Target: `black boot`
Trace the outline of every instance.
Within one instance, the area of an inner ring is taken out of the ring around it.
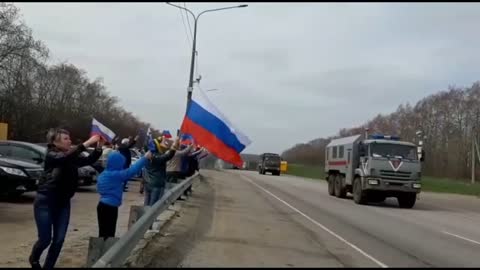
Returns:
[[[33,261],[33,259],[31,255],[29,258],[29,262],[33,270],[34,269],[42,269],[41,265],[40,265],[39,261]]]

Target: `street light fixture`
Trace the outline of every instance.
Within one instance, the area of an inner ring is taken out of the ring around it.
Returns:
[[[188,12],[193,16],[194,20],[194,33],[192,51],[189,82],[188,88],[187,101],[187,108],[191,98],[193,89],[193,85],[194,81],[193,82],[194,70],[195,59],[196,47],[197,23],[200,16],[205,13],[224,10],[228,9],[239,8],[244,8],[249,6],[246,4],[221,8],[207,10],[200,12],[197,16],[190,10],[185,7],[182,7],[178,5],[173,4],[169,2],[166,2],[167,4],[184,10]]]

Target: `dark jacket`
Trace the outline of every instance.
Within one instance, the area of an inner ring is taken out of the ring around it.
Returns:
[[[201,149],[191,153],[188,155],[183,157],[182,162],[182,175],[185,177],[189,177],[193,175],[198,168],[198,156],[204,151],[202,150]]]
[[[115,151],[109,155],[106,168],[99,176],[97,182],[97,190],[100,195],[100,201],[105,204],[116,207],[120,206],[122,202],[123,188],[124,183],[140,172],[149,161],[144,157],[141,158],[128,169],[123,169],[125,161],[125,158],[119,152]]]
[[[126,161],[123,168],[125,169],[130,167],[131,163],[131,155],[130,148],[132,148],[136,143],[136,141],[132,139],[129,143],[130,144],[121,144],[118,148],[117,150],[125,157]]]
[[[152,158],[150,162],[147,163],[146,170],[147,173],[146,178],[146,183],[151,187],[165,187],[166,179],[166,165],[168,160],[172,159],[175,154],[175,150],[169,150],[164,153],[155,153]]]
[[[39,183],[37,193],[41,193],[47,195],[56,202],[66,202],[72,198],[78,186],[78,168],[92,164],[98,160],[102,153],[102,149],[97,149],[87,157],[81,157],[80,153],[86,150],[82,143],[78,146],[72,147],[72,149],[66,152],[61,151],[52,145],[48,145],[47,152],[44,164],[44,172]]]
[[[196,171],[199,171],[199,165],[198,158],[196,157],[192,157],[194,158],[190,158],[189,163],[189,167],[187,177],[190,177],[194,175]]]

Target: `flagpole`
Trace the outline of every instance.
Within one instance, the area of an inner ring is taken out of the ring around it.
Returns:
[[[197,32],[197,26],[198,20],[201,15],[205,13],[224,10],[228,9],[249,7],[246,4],[242,5],[227,7],[207,10],[200,12],[197,16],[190,10],[188,8],[179,6],[168,2],[166,2],[166,4],[182,9],[188,12],[193,16],[194,20],[194,28],[193,41],[191,57],[191,61],[189,79],[188,89],[187,96],[187,107],[186,109],[187,111],[192,97],[193,87],[194,79],[193,81],[196,50]]]

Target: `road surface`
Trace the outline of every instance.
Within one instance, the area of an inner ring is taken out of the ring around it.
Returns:
[[[201,173],[208,177],[198,186],[180,214],[166,229],[162,236],[157,236],[144,253],[149,259],[143,265],[149,267],[243,267],[369,267],[480,267],[480,199],[468,196],[422,193],[414,209],[399,209],[395,198],[382,204],[365,206],[357,205],[350,199],[341,199],[328,196],[326,182],[283,175],[279,177],[243,171],[205,171]]]

